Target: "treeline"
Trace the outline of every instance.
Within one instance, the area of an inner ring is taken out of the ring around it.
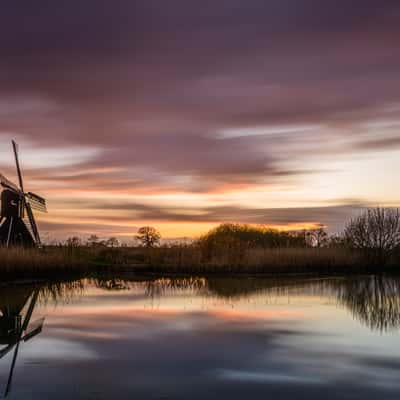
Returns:
[[[345,251],[353,251],[361,255],[365,263],[372,265],[385,265],[395,256],[400,254],[400,209],[378,207],[367,210],[349,221],[341,234],[329,235],[323,227],[316,229],[291,232],[283,232],[267,228],[236,224],[223,224],[201,237],[197,242],[206,258],[211,259],[216,253],[227,252],[235,253],[237,257],[242,257],[248,250],[259,249],[330,248]]]
[[[265,227],[255,226],[244,224],[225,223],[210,231],[206,234],[200,237],[197,241],[198,245],[210,248],[222,246],[245,246],[249,248],[284,248],[293,247],[297,248],[314,247],[321,247],[329,245],[332,242],[337,243],[337,237],[329,237],[325,229],[321,227],[317,229],[285,232]]]
[[[165,242],[161,245],[161,235],[155,228],[147,226],[140,228],[137,234],[134,238],[137,244],[133,246],[121,245],[116,238],[101,240],[95,235],[90,236],[86,242],[74,237],[67,240],[65,245],[70,248],[85,246],[92,248],[105,248],[113,250],[121,247],[153,249],[159,251],[135,253],[137,260],[153,264],[165,262],[156,256],[171,257],[169,263],[175,263],[179,260],[178,264],[189,263],[204,264],[244,264],[256,259],[261,263],[260,257],[266,260],[265,251],[270,250],[268,254],[268,262],[282,263],[285,258],[283,254],[300,254],[296,249],[333,250],[318,253],[342,258],[346,253],[350,263],[354,262],[355,257],[361,258],[363,263],[371,265],[385,265],[395,256],[400,256],[400,214],[398,209],[386,208],[376,208],[368,210],[347,222],[345,229],[341,234],[329,235],[323,226],[316,229],[287,232],[276,230],[266,227],[232,223],[222,224],[189,244]],[[109,253],[105,252],[101,254],[111,254],[113,259],[123,263],[128,259],[127,252],[119,252],[121,257],[115,257],[116,251]],[[272,262],[270,254],[274,254]]]
[[[56,245],[60,246],[64,246],[72,248],[76,248],[84,246],[89,247],[106,247],[110,248],[123,247],[129,247],[127,243],[122,243],[115,237],[111,237],[107,239],[101,239],[96,235],[90,235],[86,241],[77,236],[69,237],[64,243],[59,241]],[[133,238],[138,246],[148,247],[152,247],[156,246],[160,244],[161,235],[154,227],[147,226],[139,228],[137,235],[133,236]]]
[[[323,227],[317,229],[292,232],[282,232],[265,227],[240,224],[222,224],[199,238],[190,242],[162,242],[160,233],[153,227],[142,227],[134,238],[136,242],[133,246],[122,245],[116,237],[102,240],[95,235],[90,235],[86,241],[73,236],[65,242],[55,245],[32,249],[0,247],[0,273],[4,276],[22,277],[55,276],[62,274],[85,274],[109,272],[125,272],[165,274],[218,274],[299,273],[328,274],[400,272],[400,214],[398,209],[377,208],[368,210],[347,222],[346,229],[339,235],[329,236]]]
[[[210,249],[221,246],[228,247],[244,246],[248,248],[285,248],[292,247],[296,248],[338,246],[339,240],[338,236],[329,236],[323,227],[309,230],[293,231],[286,232],[260,226],[254,226],[246,224],[232,223],[224,223],[213,229],[199,238],[191,241],[190,246],[199,246]],[[139,229],[138,234],[133,237],[133,244],[121,243],[116,237],[112,237],[105,239],[101,239],[96,235],[91,235],[85,240],[77,236],[73,236],[66,239],[65,242],[58,242],[54,245],[70,247],[109,247],[113,248],[120,247],[169,247],[179,245],[188,245],[187,242],[183,243],[178,240],[174,241],[166,241],[161,245],[161,235],[156,228],[147,226]]]

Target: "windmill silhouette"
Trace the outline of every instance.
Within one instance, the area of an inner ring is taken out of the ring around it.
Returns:
[[[41,246],[41,242],[39,233],[32,209],[43,212],[47,212],[46,203],[44,198],[31,192],[25,192],[18,154],[18,147],[14,140],[12,143],[19,183],[19,187],[0,173],[0,185],[3,189],[1,196],[0,229],[0,245],[13,246]],[[27,216],[27,222],[23,221]]]

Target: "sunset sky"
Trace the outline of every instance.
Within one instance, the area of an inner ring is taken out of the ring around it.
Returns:
[[[15,139],[19,143],[26,188],[47,197],[49,214],[40,215],[39,224],[44,240],[61,239],[77,234],[83,237],[93,233],[101,237],[118,236],[127,241],[141,225],[154,225],[168,238],[194,237],[223,221],[264,224],[285,229],[293,229],[323,224],[333,232],[341,229],[345,220],[367,205],[400,206],[400,1],[388,0],[134,0],[37,1],[23,0],[2,2],[0,15],[0,172],[16,182],[10,140]]]

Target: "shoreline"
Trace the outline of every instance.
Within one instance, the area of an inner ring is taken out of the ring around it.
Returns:
[[[166,269],[149,268],[144,266],[141,268],[126,266],[102,266],[101,268],[95,267],[90,267],[81,271],[67,272],[60,273],[57,269],[42,271],[41,273],[31,272],[22,272],[2,274],[0,285],[15,283],[52,282],[102,278],[113,279],[142,280],[165,279],[182,279],[194,277],[225,279],[268,279],[293,278],[300,277],[305,278],[354,277],[376,275],[381,275],[400,276],[400,272],[399,268],[390,268],[378,269],[368,268],[347,270],[341,269],[325,271],[313,271],[309,270],[301,271],[282,270],[278,272],[268,271],[204,271],[194,270],[170,271]]]

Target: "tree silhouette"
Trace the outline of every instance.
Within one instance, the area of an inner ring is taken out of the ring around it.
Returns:
[[[375,208],[369,209],[359,216],[351,220],[345,229],[344,235],[347,242],[352,248],[360,249],[367,257],[369,262],[375,265],[385,265],[394,250],[400,246],[400,214],[399,209],[383,208]]]
[[[82,245],[82,241],[79,237],[75,236],[71,237],[70,237],[66,240],[66,244],[68,247],[72,247],[76,248],[81,246]]]
[[[306,232],[306,242],[307,246],[312,247],[316,247],[318,248],[326,246],[328,243],[328,235],[324,228],[322,227],[321,227],[317,229],[313,229]]]
[[[159,244],[161,238],[161,234],[153,227],[148,226],[144,226],[144,227],[139,228],[137,235],[134,237],[137,239],[141,242],[143,246],[148,247],[153,247]]]
[[[94,247],[94,246],[98,245],[99,241],[99,237],[97,235],[93,234],[88,237],[87,242],[88,246]]]
[[[107,247],[112,247],[110,248],[118,247],[120,244],[118,239],[114,237],[112,237],[108,239],[105,244],[106,244]]]

